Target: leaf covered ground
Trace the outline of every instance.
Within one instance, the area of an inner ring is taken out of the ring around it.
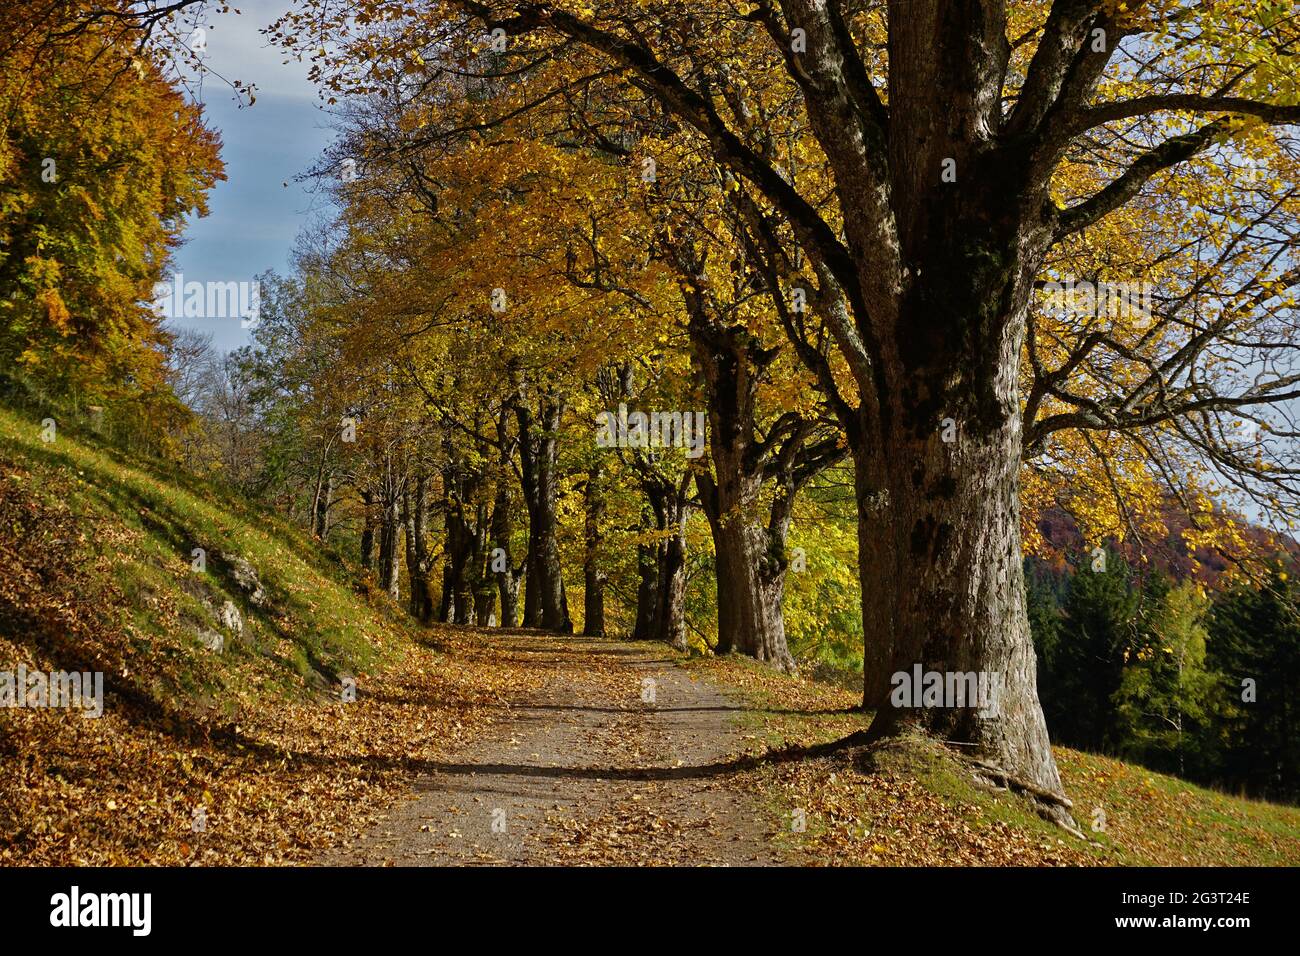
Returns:
[[[400,610],[287,524],[218,489],[126,461],[88,438],[42,443],[31,421],[0,412],[0,670],[101,670],[106,680],[105,715],[91,720],[67,710],[0,708],[0,863],[44,865],[386,863],[1017,865],[1300,863],[1300,810],[1222,795],[1112,759],[1058,749],[1058,760],[1086,841],[1041,821],[1022,799],[979,785],[952,754],[929,741],[913,738],[874,748],[822,748],[867,726],[853,692],[735,659],[686,658],[662,647],[514,632],[412,627]],[[191,565],[195,546],[240,556],[256,569],[268,600],[255,603],[219,556],[201,575]],[[243,621],[218,652],[199,640],[216,606],[229,602]],[[356,700],[345,702],[341,687],[355,679]],[[1091,831],[1096,808],[1104,810],[1105,829]]]
[[[805,759],[764,762],[757,785],[765,795],[786,860],[792,863],[862,865],[1107,865],[1182,866],[1300,865],[1300,809],[1225,795],[1119,760],[1058,747],[1054,750],[1074,815],[1088,839],[1082,842],[1039,818],[1024,799],[981,784],[949,750],[926,739],[911,738],[871,748],[848,748]],[[869,716],[848,710],[860,701],[856,693],[809,680],[778,674],[744,659],[696,660],[692,666],[744,695],[751,705],[742,717],[762,751],[777,753],[832,742],[868,725]]]
[[[93,670],[105,674],[104,717],[90,720],[68,709],[0,708],[0,862],[35,864],[258,864],[303,862],[369,824],[371,814],[409,786],[412,762],[444,753],[490,726],[498,706],[545,677],[518,660],[482,667],[471,642],[451,631],[421,635],[387,600],[373,595],[300,533],[222,490],[151,471],[85,439],[62,436],[47,446],[30,420],[4,413],[0,415],[0,670]],[[216,555],[226,549],[256,567],[270,601],[257,608],[233,582]],[[199,632],[217,627],[210,608],[228,600],[240,609],[243,628],[217,653],[201,644]],[[201,544],[213,555],[206,574],[193,571],[191,549]],[[356,680],[356,701],[343,702],[344,678]]]

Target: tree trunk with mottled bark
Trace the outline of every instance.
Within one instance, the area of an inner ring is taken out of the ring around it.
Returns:
[[[396,601],[400,595],[400,553],[399,546],[402,530],[399,499],[394,495],[390,500],[385,502],[380,524],[379,569],[379,585]]]
[[[547,395],[542,398],[539,412],[535,415],[522,398],[516,402],[523,490],[529,518],[529,549],[526,567],[524,624],[566,634],[572,631],[563,584],[558,542],[558,433],[563,406],[555,397]]]
[[[374,570],[375,523],[373,510],[374,504],[374,497],[371,490],[367,489],[362,492],[363,512],[363,528],[360,539],[360,556],[362,567],[368,570]]]
[[[638,584],[635,622],[631,640],[652,640],[657,632],[656,620],[659,606],[659,549],[656,544],[644,542],[637,545]],[[642,529],[646,530],[654,527],[650,506],[647,502],[642,521]]]
[[[759,447],[756,400],[758,384],[778,351],[764,348],[742,325],[727,326],[713,317],[702,296],[687,292],[686,299],[691,319],[688,327],[696,366],[704,380],[710,427],[708,446],[711,470],[696,473],[696,482],[714,542],[717,601],[718,653],[739,652],[789,672],[796,669],[786,642],[782,604],[787,563],[786,546],[789,504],[794,493],[793,474],[810,427],[793,412],[781,418],[792,423],[784,443],[771,439],[780,450]],[[763,521],[762,491],[766,481],[778,476],[787,487],[774,498],[768,524]]]
[[[435,609],[432,591],[432,559],[429,552],[427,524],[427,483],[425,475],[421,472],[415,480],[413,494],[409,488],[404,497],[404,517],[406,533],[406,553],[408,578],[410,582],[410,594],[409,605],[410,613],[422,623],[431,623],[434,617]]]
[[[506,483],[500,480],[492,511],[490,542],[493,550],[490,556],[490,572],[496,580],[501,610],[499,627],[512,628],[518,626],[518,597],[525,565],[516,566],[512,554],[512,528],[510,510],[512,505]]]
[[[604,588],[607,576],[601,567],[603,528],[606,506],[603,471],[597,462],[589,467],[584,490],[585,515],[584,522],[584,609],[583,634],[587,636],[605,636]]]

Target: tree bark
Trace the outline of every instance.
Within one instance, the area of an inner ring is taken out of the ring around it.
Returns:
[[[653,577],[647,573],[648,569],[642,570],[642,587],[647,589],[644,638],[662,641],[679,650],[687,649],[685,616],[686,562],[685,525],[691,508],[685,491],[689,475],[684,475],[677,486],[658,478],[643,477],[642,484],[650,504],[658,539],[653,549]],[[642,602],[638,600],[638,628],[642,622]],[[653,591],[647,588],[653,582]]]
[[[373,493],[368,489],[362,491],[363,509],[363,528],[360,540],[360,555],[363,568],[370,570],[374,569],[375,524],[373,511],[374,501]]]
[[[731,518],[724,515],[710,521],[717,561],[719,655],[732,651],[744,654],[788,672],[796,669],[786,642],[782,604],[787,566],[785,543],[788,520],[780,520],[778,529],[771,530],[734,511]]]
[[[477,505],[471,564],[475,623],[482,628],[488,626],[494,611],[496,600],[494,582],[489,569],[490,554],[489,514],[486,503],[481,502]]]
[[[469,567],[473,552],[474,536],[472,528],[465,519],[461,504],[453,499],[449,503],[446,519],[446,525],[443,597],[441,616],[443,620],[458,624],[469,624],[472,612],[472,587]]]
[[[881,441],[854,448],[864,628],[867,635],[863,703],[878,708],[872,735],[888,735],[919,724],[940,738],[967,744],[1010,773],[1051,794],[1063,794],[1036,688],[1036,665],[1025,604],[1020,524],[1021,406],[1017,383],[1028,296],[1042,250],[1005,219],[978,232],[973,222],[938,221],[931,235],[918,236],[913,253],[922,265],[904,300],[896,339],[888,343],[886,373],[899,386],[885,393],[878,426]],[[889,702],[891,677],[918,664],[926,671],[982,673],[1001,686],[995,707],[892,707]],[[994,209],[999,186],[995,177],[983,199]]]
[[[964,438],[949,467],[933,452],[908,457],[915,470],[887,466],[886,494],[882,496],[871,469],[859,469],[856,484],[860,521],[859,544],[864,625],[869,635],[864,680],[864,703],[878,708],[872,736],[896,733],[908,725],[920,725],[944,739],[970,743],[999,757],[1005,768],[1056,794],[1062,792],[1036,690],[1036,665],[1025,606],[1018,503],[1018,460],[1006,457],[1006,442],[1014,441],[1017,422],[984,438]],[[896,708],[889,704],[892,674],[911,671],[918,662],[924,671],[995,673],[1001,685],[994,716],[981,717],[977,707]]]
[[[409,612],[422,623],[430,623],[433,619],[435,610],[432,592],[432,561],[429,552],[426,524],[427,516],[427,484],[425,475],[420,473],[414,483],[414,493],[407,492],[404,496],[404,510],[406,533],[406,548],[407,570],[410,583]]]
[[[537,567],[537,557],[535,545],[530,530],[528,545],[528,552],[525,557],[525,572],[522,586],[524,591],[523,626],[529,628],[541,628],[541,616],[538,583],[540,577]]]
[[[683,504],[671,520],[672,534],[664,544],[659,577],[660,597],[657,619],[658,638],[678,650],[687,650],[685,612],[686,568],[685,524],[688,510]]]
[[[744,643],[739,633],[741,621],[730,595],[736,590],[733,580],[735,573],[732,568],[732,549],[723,546],[720,514],[715,519],[716,509],[705,508],[709,520],[714,546],[714,562],[716,593],[716,612],[717,643],[714,649],[715,655],[722,656],[734,652]]]
[[[787,560],[785,550],[788,527],[788,504],[794,486],[775,500],[771,531],[758,519],[766,470],[780,475],[788,483],[807,430],[800,418],[791,415],[795,428],[772,469],[761,460],[757,439],[756,395],[761,376],[776,356],[776,350],[764,350],[743,326],[726,326],[712,320],[701,296],[688,292],[689,329],[696,365],[705,383],[710,427],[709,455],[713,473],[697,472],[696,483],[714,541],[719,655],[735,651],[793,673],[795,665],[786,643],[782,604]]]
[[[539,413],[535,417],[522,398],[516,401],[516,414],[519,425],[522,486],[529,518],[529,548],[525,589],[524,625],[564,633],[573,632],[564,591],[557,533],[558,465],[558,432],[562,411],[562,403],[551,395],[543,396]]]
[[[604,600],[604,589],[607,576],[600,566],[603,537],[602,530],[606,507],[602,470],[598,462],[590,465],[585,486],[584,561],[584,624],[582,633],[586,636],[605,636]]]
[[[402,528],[400,512],[401,494],[401,484],[397,478],[395,466],[390,455],[386,460],[384,478],[381,494],[383,509],[380,520],[379,575],[380,586],[396,601],[400,595],[400,557],[399,546]]]
[[[508,488],[503,477],[499,482],[492,513],[490,541],[493,549],[501,549],[501,563],[499,567],[491,566],[491,572],[496,579],[501,610],[499,627],[512,628],[518,626],[518,597],[524,570],[524,565],[516,567],[512,554],[511,502]],[[497,561],[495,555],[489,560]]]
[[[399,511],[399,501],[395,498],[386,504],[381,520],[380,535],[380,585],[395,601],[400,597],[400,581],[399,572],[400,564],[399,541],[401,534],[401,523]]]
[[[465,578],[471,543],[471,536],[464,519],[463,508],[464,481],[458,463],[453,460],[443,467],[444,554],[441,597],[438,618],[443,623],[468,623],[467,588]]]
[[[635,622],[631,640],[653,640],[657,632],[657,619],[659,604],[659,547],[657,543],[643,542],[637,545],[638,569],[638,584]],[[641,530],[646,531],[655,528],[651,507],[648,501],[643,510]]]

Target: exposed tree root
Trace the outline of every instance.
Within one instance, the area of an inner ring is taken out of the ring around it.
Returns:
[[[1071,815],[1072,802],[1064,795],[1045,790],[987,761],[961,754],[957,755],[971,767],[977,780],[1002,789],[1006,789],[1030,798],[1036,812],[1042,817],[1058,825],[1080,839],[1088,840],[1087,836],[1081,831]]]

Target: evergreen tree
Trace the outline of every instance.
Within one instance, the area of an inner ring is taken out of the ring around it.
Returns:
[[[1045,561],[1029,556],[1025,561],[1026,605],[1037,662],[1037,688],[1050,731],[1054,732],[1064,718],[1062,712],[1064,701],[1056,686],[1057,668],[1057,652],[1060,634],[1062,612],[1059,594],[1065,583],[1065,577],[1056,573]]]
[[[1300,644],[1300,592],[1285,572],[1275,568],[1266,584],[1258,589],[1240,586],[1222,596],[1215,604],[1210,619],[1209,663],[1224,676],[1218,685],[1223,712],[1214,737],[1221,781],[1242,787],[1256,796],[1295,798],[1300,792]]]
[[[1052,660],[1050,680],[1057,723],[1050,728],[1057,742],[1092,750],[1112,750],[1117,742],[1112,697],[1121,685],[1125,652],[1133,638],[1140,598],[1133,586],[1131,569],[1119,555],[1105,548],[1086,556],[1071,578]]]

